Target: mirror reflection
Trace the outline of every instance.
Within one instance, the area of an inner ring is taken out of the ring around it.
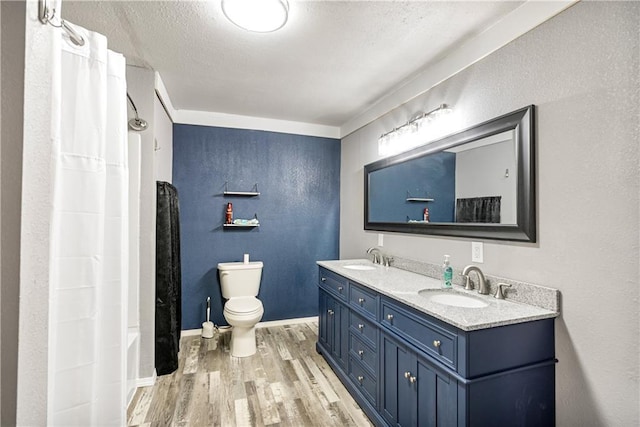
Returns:
[[[434,154],[413,159],[392,167],[376,170],[369,175],[369,218],[371,222],[446,223],[458,222],[475,223],[516,224],[516,204],[517,176],[516,149],[513,129],[445,150]]]

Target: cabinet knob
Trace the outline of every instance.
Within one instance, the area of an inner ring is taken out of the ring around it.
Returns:
[[[365,301],[365,299],[360,297],[359,299],[358,297],[358,301],[360,305],[361,304],[362,305]]]
[[[337,290],[340,292],[342,292],[343,288],[343,286],[338,286]]]
[[[363,330],[365,325],[363,324],[358,324],[358,329],[362,331]]]
[[[411,373],[408,371],[407,370],[404,374],[404,376],[407,380],[408,379],[411,377]]]
[[[361,375],[360,374],[357,378],[360,383],[362,383],[362,382],[364,379],[365,378]]]
[[[414,376],[410,376],[409,378],[409,382],[413,384],[417,381],[417,378]]]
[[[359,350],[358,353],[358,354],[362,359],[363,354],[364,356],[364,352],[363,350]]]
[[[326,282],[326,278],[324,277],[322,277],[321,280],[322,282]]]
[[[392,321],[394,317],[393,314],[388,314],[387,316],[387,320],[390,321]]]
[[[434,340],[433,342],[433,346],[437,348],[439,348],[441,345],[441,341],[437,340]]]
[[[330,315],[333,315],[334,313],[334,311],[330,309],[328,311],[327,309],[327,313]]]

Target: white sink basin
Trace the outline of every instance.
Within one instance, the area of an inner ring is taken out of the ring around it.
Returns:
[[[351,265],[347,265],[343,266],[344,268],[353,270],[366,271],[371,270],[375,270],[375,267],[370,265],[356,264],[349,264]]]
[[[427,297],[433,302],[436,303],[450,306],[468,308],[483,308],[488,306],[488,303],[478,298],[453,291],[446,291],[431,289],[426,289],[419,291],[420,295]]]

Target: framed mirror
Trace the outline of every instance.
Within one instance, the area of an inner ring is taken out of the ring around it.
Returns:
[[[406,152],[371,163],[364,167],[364,229],[371,230],[531,242],[536,242],[534,136],[534,106],[531,105]]]

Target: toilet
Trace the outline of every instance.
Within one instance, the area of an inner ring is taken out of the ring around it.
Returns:
[[[264,310],[261,302],[257,297],[260,285],[263,263],[259,262],[231,262],[218,264],[222,295],[227,301],[224,306],[223,314],[228,324],[232,326],[230,349],[232,357],[246,357],[256,354],[255,326],[262,318]]]

